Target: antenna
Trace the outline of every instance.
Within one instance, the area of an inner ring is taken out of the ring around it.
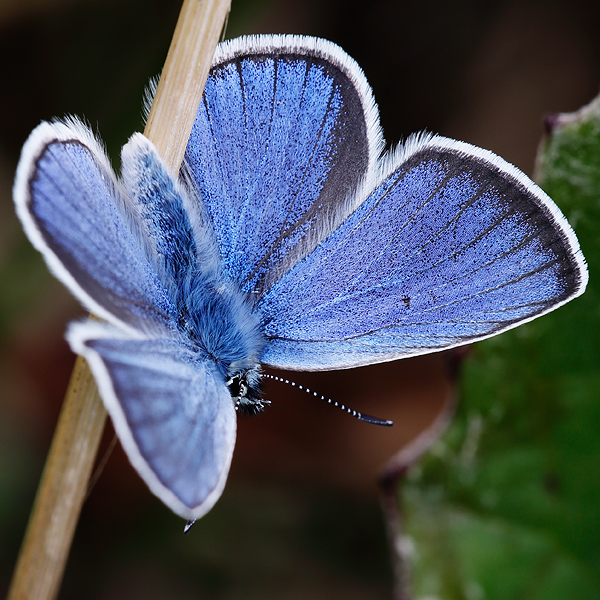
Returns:
[[[354,410],[348,407],[309,389],[301,385],[289,380],[281,378],[277,376],[268,374],[261,375],[266,378],[290,385],[327,402],[327,403],[339,408],[361,421],[376,425],[389,427],[393,426],[393,421],[381,419]]]

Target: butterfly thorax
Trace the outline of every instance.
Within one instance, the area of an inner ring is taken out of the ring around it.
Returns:
[[[213,361],[229,388],[237,409],[246,413],[253,414],[261,411],[268,402],[261,399],[259,357],[264,345],[264,339],[260,327],[259,320],[242,293],[234,283],[212,273],[197,270],[188,275],[180,284],[177,301],[178,311],[178,328],[193,350],[202,356]]]

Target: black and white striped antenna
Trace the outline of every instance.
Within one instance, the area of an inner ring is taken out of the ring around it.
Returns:
[[[361,421],[376,425],[389,427],[393,425],[393,421],[385,419],[380,419],[360,412],[352,409],[338,402],[333,400],[292,381],[274,375],[264,374],[262,376],[269,379],[287,384],[297,388],[336,407],[341,409]]]

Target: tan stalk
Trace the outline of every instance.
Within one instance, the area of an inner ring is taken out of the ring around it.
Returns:
[[[96,385],[85,360],[78,356],[73,372],[44,469],[9,591],[8,600],[51,600],[57,597],[106,417],[106,412],[99,397]],[[173,173],[179,169],[216,46],[232,0],[184,0],[176,28],[144,133],[153,142]]]

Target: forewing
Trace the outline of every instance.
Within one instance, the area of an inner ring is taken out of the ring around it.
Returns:
[[[125,338],[115,330],[92,323],[72,326],[68,338],[74,351],[84,355],[89,363],[120,440],[131,462],[154,493],[177,514],[189,519],[199,518],[211,508],[222,493],[230,466],[235,439],[236,425],[234,404],[223,379],[209,359],[201,359],[177,341],[165,339]]]
[[[259,36],[239,39],[219,45],[186,151],[187,167],[213,223],[224,269],[255,301],[294,264],[321,242],[355,208],[356,188],[370,175],[383,144],[377,111],[367,82],[359,66],[334,44],[317,39],[292,36]]]
[[[149,260],[154,266],[162,281],[173,290],[172,296],[177,297],[191,271],[199,268],[205,272],[218,270],[218,254],[212,229],[206,218],[201,203],[194,203],[185,190],[170,173],[151,142],[141,134],[136,133],[122,149],[122,177],[129,210],[139,232]]]
[[[268,343],[261,360],[270,365],[283,368],[314,370],[351,367],[421,354],[456,346],[494,335],[556,308],[584,291],[588,274],[576,237],[562,214],[546,194],[518,170],[489,152],[444,138],[414,140],[396,161],[391,173],[338,230],[276,284],[259,304]]]
[[[104,153],[90,131],[78,122],[62,123],[43,123],[34,130],[24,146],[15,181],[14,196],[18,214],[32,243],[43,255],[51,269],[88,309],[98,316],[128,329],[166,331],[174,317],[174,309],[166,291],[146,257],[129,224],[124,202],[113,172]]]

